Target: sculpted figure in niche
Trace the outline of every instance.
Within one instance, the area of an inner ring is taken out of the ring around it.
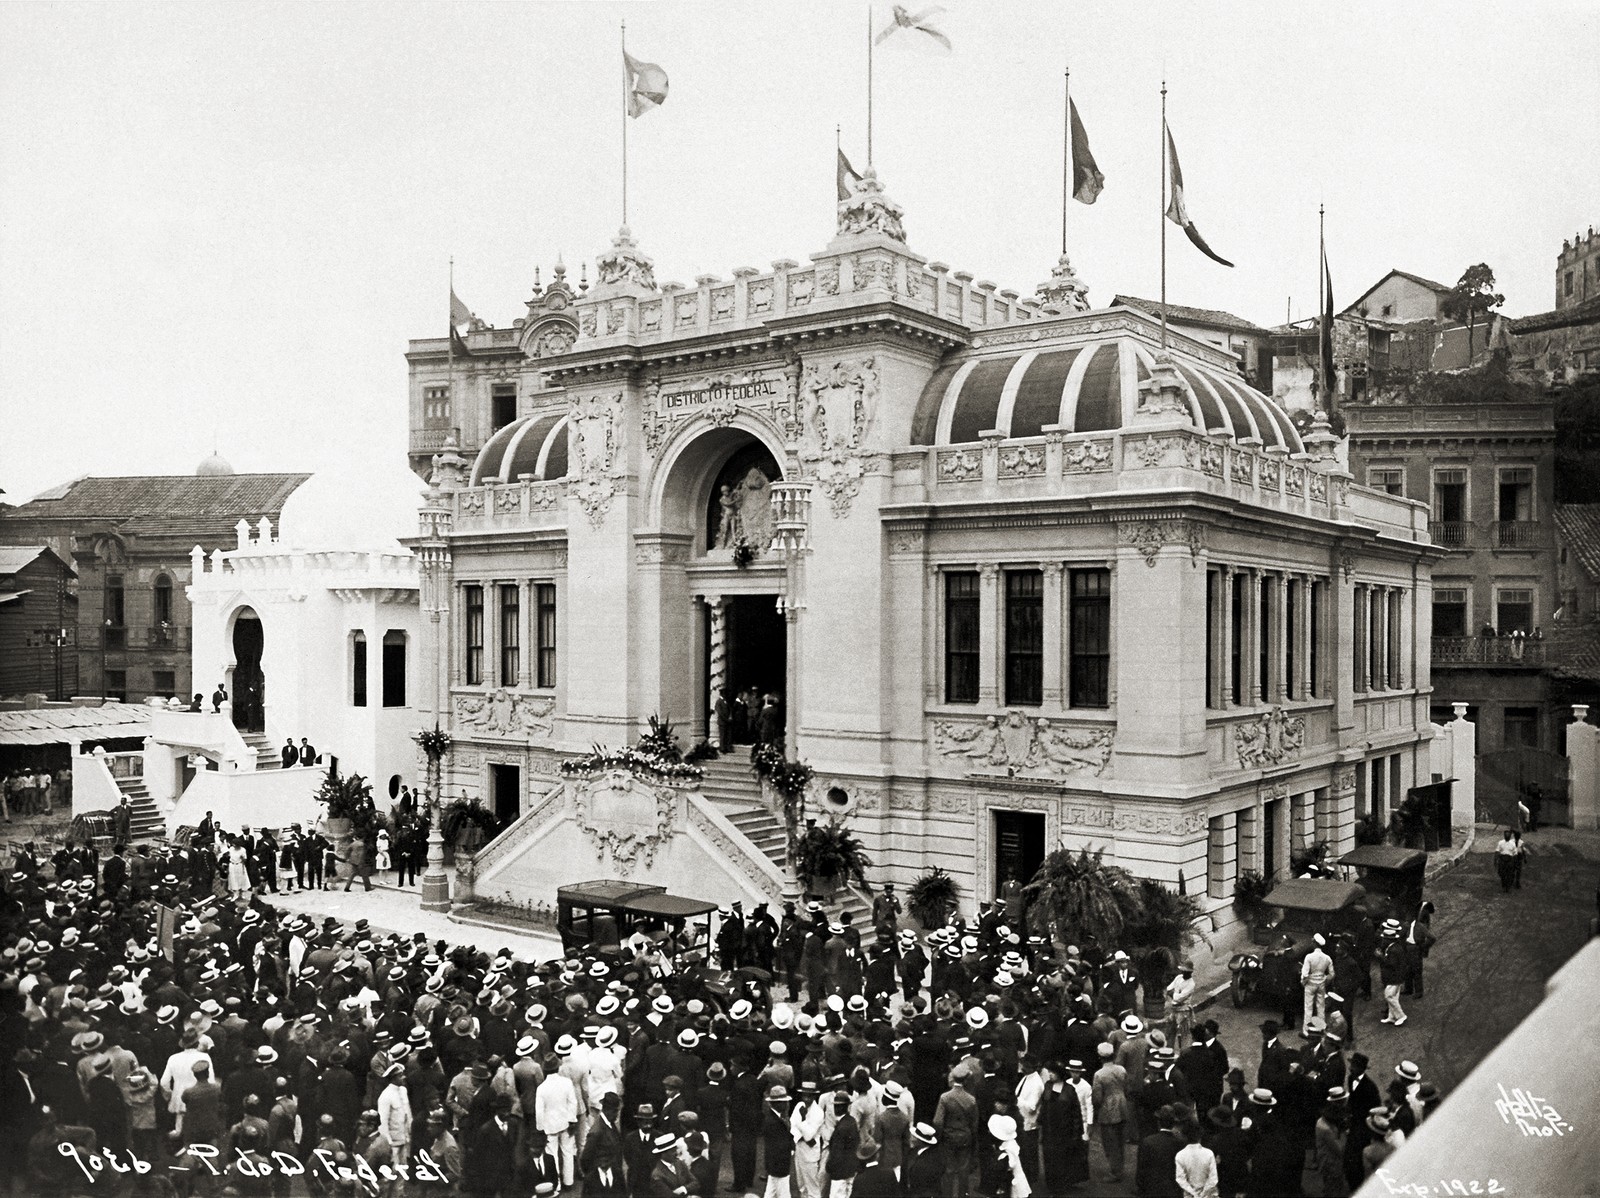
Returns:
[[[719,515],[713,548],[730,548],[735,544],[741,531],[739,507],[731,486],[724,483],[720,488],[717,502]]]

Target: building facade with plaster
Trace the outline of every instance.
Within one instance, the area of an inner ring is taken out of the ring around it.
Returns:
[[[555,351],[532,321],[521,328],[517,417],[467,456],[446,440],[432,462],[419,554],[424,660],[420,718],[452,733],[443,786],[518,818],[463,881],[481,896],[639,870],[684,892],[776,894],[783,881],[762,843],[773,814],[748,769],[746,700],[772,698],[789,752],[815,768],[807,814],[848,819],[876,863],[871,879],[905,884],[934,864],[957,876],[967,910],[1059,847],[1104,848],[1107,860],[1187,889],[1224,916],[1240,870],[1285,876],[1292,855],[1317,841],[1348,848],[1359,814],[1387,811],[1428,774],[1430,547],[1426,504],[1365,486],[1343,470],[1323,424],[1304,443],[1284,410],[1239,377],[1237,356],[1179,332],[1127,305],[1092,310],[1066,258],[1031,299],[918,256],[907,247],[899,210],[871,174],[840,207],[837,238],[810,259],[663,286],[625,229],[598,263],[595,286],[570,298],[571,342]],[[691,797],[638,797],[560,781],[560,762],[593,746],[632,744],[651,714],[669,718],[685,742],[735,743]],[[412,342],[413,365],[437,343]]]

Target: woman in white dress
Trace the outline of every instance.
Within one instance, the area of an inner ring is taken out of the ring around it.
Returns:
[[[245,899],[249,897],[251,890],[247,865],[247,851],[242,843],[235,840],[228,852],[228,888],[231,896],[238,899]]]
[[[376,839],[375,868],[380,873],[389,871],[392,867],[391,862],[391,842],[389,832],[385,830],[380,830]]]

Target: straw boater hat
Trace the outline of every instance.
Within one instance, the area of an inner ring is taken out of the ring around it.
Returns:
[[[1270,1089],[1262,1087],[1258,1087],[1250,1093],[1249,1101],[1256,1106],[1270,1108],[1277,1105],[1277,1100]]]
[[[1414,1063],[1408,1060],[1403,1060],[1395,1069],[1396,1076],[1408,1083],[1416,1083],[1421,1081],[1421,1073],[1419,1067]]]
[[[930,1146],[937,1145],[938,1141],[937,1131],[933,1125],[924,1122],[920,1122],[913,1125],[910,1129],[910,1135],[913,1141]]]

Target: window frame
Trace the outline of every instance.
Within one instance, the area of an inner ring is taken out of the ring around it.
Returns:
[[[484,684],[485,618],[485,589],[483,583],[470,583],[463,586],[463,641],[464,645],[463,666],[465,685],[480,686]]]
[[[1367,487],[1392,495],[1405,497],[1406,472],[1403,467],[1369,467],[1367,471]]]
[[[962,568],[941,571],[940,598],[942,606],[943,646],[942,664],[944,673],[941,689],[944,703],[975,706],[980,700],[982,669],[982,585],[980,571]],[[959,631],[970,634],[970,647],[955,648],[958,614],[962,625]],[[952,594],[957,585],[965,589],[970,583],[970,594]],[[965,685],[958,692],[956,685],[958,674]]]
[[[490,389],[490,418],[491,434],[515,422],[518,417],[518,394],[516,381],[492,382]],[[502,400],[509,400],[510,408],[508,418],[502,421],[500,417],[500,406]]]
[[[1525,593],[1528,597],[1526,603],[1528,610],[1527,627],[1523,630],[1525,634],[1531,636],[1536,625],[1535,617],[1538,609],[1537,587],[1531,584],[1517,584],[1515,585],[1496,585],[1493,590],[1494,627],[1500,636],[1508,635],[1510,630],[1502,627],[1501,616],[1502,605],[1507,602],[1505,596]]]
[[[557,684],[559,627],[558,622],[558,598],[555,582],[546,580],[533,583],[534,613],[536,625],[536,686],[540,689],[554,689]]]
[[[1439,523],[1470,523],[1472,507],[1472,481],[1470,468],[1460,465],[1434,466],[1430,469],[1430,519]],[[1451,486],[1460,485],[1462,489],[1461,516],[1458,521],[1447,521],[1442,514],[1439,491],[1441,484],[1441,475],[1460,473],[1461,477],[1459,484],[1453,482],[1442,484]]]
[[[385,709],[401,709],[409,706],[409,662],[410,636],[402,629],[386,629],[380,641],[380,706]],[[398,649],[398,673],[391,672],[391,649]]]
[[[1067,708],[1072,709],[1107,710],[1111,707],[1112,595],[1114,581],[1111,570],[1103,565],[1068,569],[1066,578],[1068,605],[1068,632]],[[1080,611],[1102,625],[1096,630],[1103,647],[1101,651],[1080,650]],[[1103,589],[1093,594],[1079,595],[1079,581],[1092,579],[1102,584]]]
[[[515,583],[502,583],[497,585],[498,673],[500,687],[510,689],[518,688],[521,681],[521,617],[520,587]]]
[[[1463,583],[1458,586],[1434,586],[1430,603],[1430,612],[1433,636],[1459,636],[1464,637],[1473,635],[1472,604],[1472,589],[1469,584]],[[1462,612],[1461,631],[1457,633],[1443,633],[1439,631],[1438,610],[1439,606],[1454,606],[1454,604],[1441,604],[1441,595],[1453,595],[1458,593],[1462,595],[1460,605]]]
[[[370,701],[369,684],[369,647],[364,631],[356,630],[351,633],[351,682],[350,693],[352,706],[362,708],[369,706]]]
[[[1004,707],[1038,707],[1043,705],[1044,627],[1044,571],[1037,567],[1019,567],[1002,570],[1003,619]],[[1037,590],[1031,594],[1013,594],[1013,582],[1035,583]],[[1015,647],[1017,641],[1025,638],[1037,640],[1037,649]],[[1019,623],[1031,623],[1033,627],[1019,627]],[[1031,621],[1026,618],[1029,612],[1035,616]]]
[[[453,412],[453,400],[452,387],[450,383],[424,385],[422,393],[422,410],[424,427],[433,428],[450,428]],[[433,405],[443,405],[436,409]]]
[[[1495,522],[1500,523],[1537,523],[1536,487],[1537,481],[1537,467],[1531,463],[1497,465],[1495,479],[1496,483],[1495,498]],[[1504,518],[1502,505],[1504,488],[1508,485],[1526,486],[1526,499],[1527,515],[1525,519],[1514,516],[1509,521]],[[1507,482],[1507,476],[1526,472],[1526,482]]]

